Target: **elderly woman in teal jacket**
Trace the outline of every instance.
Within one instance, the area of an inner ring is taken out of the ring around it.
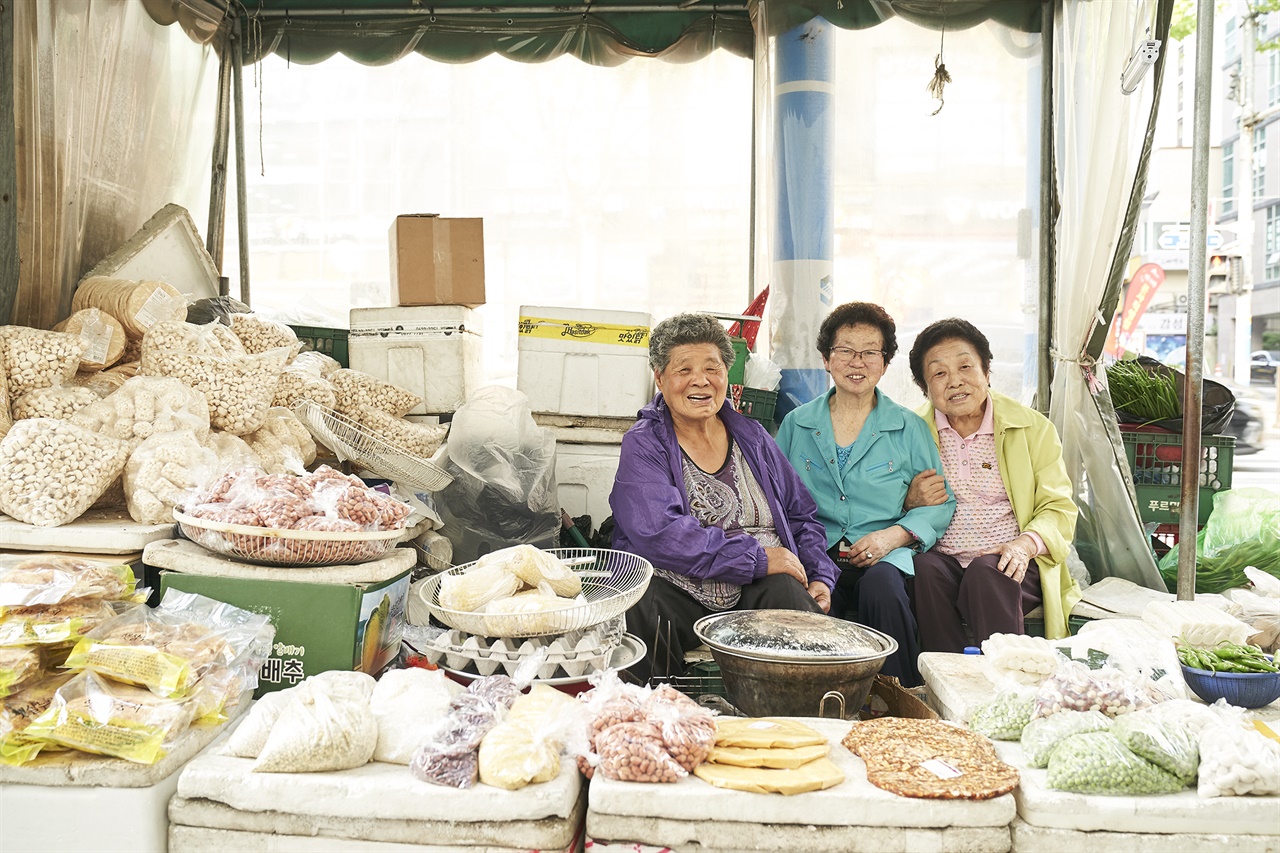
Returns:
[[[817,347],[835,386],[825,394],[787,414],[776,439],[816,502],[818,519],[826,528],[828,550],[841,572],[832,595],[831,614],[873,627],[894,637],[900,647],[881,670],[910,688],[922,683],[916,664],[919,646],[908,586],[914,573],[913,554],[931,548],[946,529],[956,504],[949,490],[943,503],[904,511],[903,502],[915,474],[941,466],[939,453],[926,421],[875,388],[897,350],[896,324],[880,305],[854,301],[834,308],[819,330]]]

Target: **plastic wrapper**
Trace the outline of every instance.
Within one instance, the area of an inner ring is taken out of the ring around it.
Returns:
[[[0,765],[19,766],[30,761],[43,751],[65,751],[64,746],[31,739],[26,736],[25,731],[29,724],[47,711],[59,689],[74,677],[71,673],[44,677],[25,689],[0,699]]]
[[[127,338],[123,325],[111,315],[97,308],[91,307],[74,312],[66,319],[54,326],[53,330],[79,336],[82,348],[82,355],[78,370],[83,371],[98,371],[115,364],[123,355]]]
[[[49,387],[34,389],[25,393],[12,403],[12,420],[20,420],[39,417],[61,419],[68,419],[78,411],[100,400],[100,396],[90,389],[72,384],[65,385],[57,384]]]
[[[488,565],[477,565],[468,571],[458,574],[447,574],[441,577],[438,600],[441,607],[457,611],[474,612],[481,610],[492,601],[514,595],[521,588],[521,582],[502,562]]]
[[[1145,689],[1153,701],[1189,697],[1175,647],[1164,633],[1139,619],[1100,619],[1087,622],[1077,634],[1054,642],[1062,654],[1095,668],[1101,664],[1120,670]]]
[[[1264,595],[1245,589],[1230,589],[1223,594],[1231,601],[1231,611],[1233,615],[1250,626],[1252,632],[1245,641],[1261,648],[1264,652],[1275,653],[1280,647],[1280,598]],[[1269,579],[1268,575],[1261,575]]]
[[[28,647],[0,647],[0,698],[16,693],[32,685],[45,675],[44,656],[41,646]]]
[[[509,790],[515,790],[529,784],[551,781],[559,774],[562,754],[570,743],[577,754],[586,751],[586,711],[584,706],[568,695],[545,685],[534,685],[529,694],[516,698],[504,719],[486,734],[481,743],[478,758],[479,779],[486,784]]]
[[[81,751],[121,758],[135,763],[154,764],[165,755],[164,745],[185,731],[191,720],[191,708],[184,702],[159,697],[146,690],[112,682],[92,672],[78,674],[57,690],[47,710],[25,728],[24,737],[50,742]]]
[[[540,587],[545,583],[556,596],[571,598],[581,594],[582,586],[580,576],[553,554],[530,545],[524,544],[491,552],[481,557],[477,562],[479,567],[500,565],[529,587]]]
[[[1197,792],[1202,797],[1214,797],[1280,794],[1280,744],[1254,729],[1231,725],[1215,724],[1204,729],[1199,740],[1200,759]]]
[[[992,700],[975,709],[968,723],[972,730],[995,740],[1019,740],[1024,729],[1031,720],[1034,706],[1033,694],[1028,691],[1003,691]]]
[[[371,707],[378,725],[378,738],[374,756],[377,761],[408,765],[417,749],[428,741],[447,713],[452,699],[463,689],[439,671],[411,668],[385,672],[372,693]]]
[[[984,658],[1000,673],[1020,683],[1038,685],[1057,668],[1059,657],[1052,644],[1043,638],[1023,635],[996,633],[981,643]]]
[[[56,604],[6,608],[0,619],[0,647],[35,645],[52,646],[69,646],[75,644],[87,633],[102,624],[141,605],[123,601],[106,601],[98,599],[79,599]],[[145,599],[146,589],[138,592]]]
[[[660,727],[651,722],[626,722],[614,725],[600,732],[595,739],[595,750],[599,757],[598,769],[608,778],[623,781],[650,783],[673,783],[688,775],[687,771],[667,752]]]
[[[292,691],[290,699],[282,708],[253,766],[254,772],[318,772],[342,770],[362,766],[372,759],[378,741],[378,725],[369,704],[375,684],[371,676],[363,679],[314,683],[309,678]]]
[[[511,678],[504,675],[492,675],[474,680],[466,689],[451,700],[448,713],[428,740],[413,755],[409,768],[418,779],[436,784],[461,788],[471,787],[479,777],[478,750],[485,736],[503,717],[519,695],[519,689]]]
[[[206,668],[187,699],[192,711],[192,725],[205,726],[218,725],[228,721],[227,709],[235,706],[249,688],[244,677],[247,667],[213,664]]]
[[[1244,709],[1229,704],[1223,698],[1208,706],[1198,700],[1180,699],[1161,703],[1143,712],[1159,720],[1169,723],[1187,731],[1193,738],[1197,738],[1206,728],[1217,725],[1246,726]]]
[[[420,459],[430,459],[442,445],[449,430],[448,424],[420,424],[390,415],[375,407],[365,405],[354,419],[402,452]]]
[[[256,686],[256,671],[269,652],[274,633],[269,618],[197,595],[170,590],[157,609],[136,608],[97,627],[80,639],[64,664],[71,670],[89,670],[121,682],[144,687],[163,697],[185,696],[207,668],[215,664],[242,668],[254,676],[248,687]]]
[[[1045,717],[1040,717],[1028,722],[1019,737],[1029,767],[1042,768],[1047,767],[1053,751],[1062,741],[1074,735],[1109,730],[1112,724],[1112,719],[1097,711],[1064,711]]]
[[[289,367],[296,367],[310,371],[325,379],[329,379],[333,373],[341,369],[341,365],[336,359],[322,353],[311,351],[306,351],[301,353],[295,358]]]
[[[72,384],[91,390],[100,398],[106,397],[118,390],[129,377],[123,374],[113,371],[95,371],[93,372],[80,372],[72,379]]]
[[[1243,643],[1251,633],[1249,625],[1229,615],[1220,609],[1201,601],[1152,601],[1143,610],[1141,619],[1172,639],[1191,646],[1214,646],[1220,642]]]
[[[1212,512],[1207,523],[1197,536],[1195,593],[1221,593],[1228,589],[1247,585],[1249,579],[1245,572],[1248,566],[1280,580],[1280,492],[1258,487],[1231,489],[1215,493]],[[1159,561],[1158,568],[1170,591],[1176,589],[1178,550],[1176,545]]]
[[[1083,711],[1098,711],[1112,717],[1149,707],[1154,702],[1146,686],[1112,666],[1093,670],[1075,661],[1063,660],[1056,672],[1041,685],[1034,698],[1033,719],[1066,710]]]
[[[70,420],[77,426],[128,442],[130,451],[155,434],[190,429],[202,442],[208,438],[210,431],[210,414],[207,402],[199,392],[172,378],[138,376],[126,380],[116,392],[76,412]]]
[[[660,685],[646,698],[642,706],[642,712],[645,720],[658,725],[664,746],[673,760],[688,773],[705,760],[716,743],[716,728],[714,715],[684,694],[669,685]]]
[[[1136,754],[1179,779],[1185,784],[1196,778],[1199,759],[1198,738],[1187,729],[1175,723],[1150,714],[1152,708],[1117,718],[1110,731],[1118,740]]]
[[[223,750],[225,754],[238,757],[256,759],[266,742],[271,730],[284,707],[291,699],[290,690],[297,690],[297,686],[283,690],[266,694],[254,703],[243,722],[232,732]]]
[[[1084,794],[1123,795],[1173,794],[1183,788],[1183,781],[1132,752],[1109,732],[1100,731],[1074,735],[1064,740],[1053,750],[1048,763],[1047,784],[1052,789]]]
[[[229,326],[231,316],[237,313],[248,313],[253,310],[245,303],[231,296],[218,296],[199,299],[188,304],[185,320],[190,323],[200,325],[216,322]]]
[[[62,333],[30,329],[24,333],[12,335],[3,342],[4,362],[7,373],[7,385],[11,400],[16,401],[29,391],[59,385],[69,385],[74,377],[81,361],[83,351],[79,336]]]
[[[219,465],[216,453],[203,445],[195,434],[188,430],[156,434],[145,440],[133,451],[125,468],[124,477],[125,496],[130,516],[139,523],[158,524],[172,521],[174,509],[185,504],[201,482],[206,482]]]
[[[140,351],[140,360],[143,372],[151,372],[146,369],[164,352],[179,352],[195,355],[226,357],[246,354],[243,345],[230,329],[218,323],[200,325],[179,321],[164,321],[154,325],[142,340]]]
[[[328,377],[334,388],[336,411],[357,420],[366,406],[375,408],[395,418],[402,417],[423,401],[420,396],[366,373],[343,368],[335,371]]]
[[[263,425],[258,429],[244,436],[245,441],[256,455],[263,470],[271,474],[306,474],[306,467],[315,461],[317,452],[314,439],[303,423],[286,408],[274,407],[269,410]]]
[[[137,581],[129,565],[117,565],[73,556],[53,554],[0,556],[0,617],[8,608],[58,604],[76,599],[118,600],[132,598]]]
[[[0,438],[7,434],[12,425],[11,408],[11,399],[8,386],[6,359],[4,353],[5,346],[0,345]]]
[[[176,378],[204,395],[208,404],[211,426],[237,435],[250,433],[262,427],[274,399],[279,376],[290,356],[289,348],[279,348],[255,355],[213,355],[193,353],[180,350],[144,347],[142,369],[143,374]],[[226,329],[216,324],[211,329]]]
[[[141,339],[148,330],[160,321],[183,321],[187,315],[187,303],[185,297],[173,286],[161,281],[140,281],[96,276],[82,280],[73,294],[71,307],[74,312],[95,306],[119,321],[130,338]]]
[[[123,470],[130,449],[125,442],[82,429],[67,421],[42,418],[34,418],[16,423],[0,443],[0,511],[26,523],[42,527],[58,526],[74,520],[88,510]]]
[[[298,354],[301,349],[296,333],[286,324],[264,318],[252,313],[232,313],[229,317],[229,324],[248,354],[259,354],[280,347],[286,347],[292,349],[291,357]]]

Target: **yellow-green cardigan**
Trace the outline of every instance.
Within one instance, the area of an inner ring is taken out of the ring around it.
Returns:
[[[991,391],[997,459],[1002,480],[1022,532],[1034,530],[1044,541],[1047,553],[1036,558],[1040,577],[1046,639],[1058,639],[1069,635],[1067,617],[1081,596],[1079,588],[1066,569],[1065,560],[1074,534],[1078,511],[1072,499],[1072,487],[1064,465],[1060,442],[1053,424],[1041,414],[1004,395]],[[928,424],[935,442],[938,434],[933,405],[928,402],[917,411]]]

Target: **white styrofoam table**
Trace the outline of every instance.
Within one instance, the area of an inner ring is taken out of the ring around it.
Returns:
[[[309,836],[228,830],[174,824],[170,828],[168,853],[254,853],[258,851],[265,853],[374,853],[534,853],[529,845],[499,846],[485,843],[471,844],[455,844],[439,843],[433,836],[424,834],[419,837],[423,843],[407,843],[375,841],[325,835]],[[563,846],[537,845],[536,853],[582,853],[581,838],[576,836]]]
[[[1022,778],[1015,794],[1018,816],[1030,826],[1071,830],[1080,832],[1103,831],[1166,835],[1181,833],[1273,836],[1280,848],[1280,796],[1201,798],[1192,787],[1175,794],[1136,796],[1109,796],[1077,794],[1049,789],[1047,782],[1047,770],[1028,768],[1021,744],[1016,742],[996,742],[997,751],[1003,760],[1019,769]]]
[[[148,543],[173,537],[174,523],[144,524],[133,521],[126,511],[121,509],[100,509],[88,511],[81,517],[67,524],[55,527],[37,527],[0,513],[0,548],[27,551],[47,551],[98,554],[131,554],[143,550]]]
[[[417,554],[413,548],[395,548],[381,558],[363,564],[313,567],[276,567],[239,562],[231,558],[211,552],[189,540],[167,538],[147,545],[143,552],[143,564],[156,568],[206,576],[271,581],[288,581],[314,583],[378,583],[397,578],[416,564]]]
[[[1116,831],[1091,831],[1032,826],[1020,818],[1014,821],[1011,828],[1013,850],[1017,853],[1061,853],[1074,850],[1091,850],[1114,853],[1220,853],[1225,850],[1235,853],[1279,853],[1280,839],[1273,835],[1258,835],[1179,832],[1175,839],[1166,834]]]

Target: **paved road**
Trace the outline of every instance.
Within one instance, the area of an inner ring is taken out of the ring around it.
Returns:
[[[1249,486],[1260,486],[1280,492],[1280,439],[1273,431],[1270,438],[1264,443],[1264,450],[1258,453],[1234,457],[1234,462],[1232,483],[1234,489]]]

